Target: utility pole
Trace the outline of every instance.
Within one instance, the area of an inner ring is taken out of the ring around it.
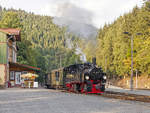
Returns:
[[[130,89],[132,92],[133,88],[133,37],[134,39],[133,35],[128,32],[124,32],[124,34],[128,34],[130,36],[131,42],[131,72],[130,85]],[[141,35],[141,33],[136,33],[136,35]]]
[[[131,36],[131,76],[130,85],[130,89],[133,90],[133,36]]]

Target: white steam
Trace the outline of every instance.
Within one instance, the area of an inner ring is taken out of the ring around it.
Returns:
[[[77,47],[76,50],[76,54],[80,55],[80,60],[84,62],[87,62],[86,55],[82,52],[81,48]]]
[[[60,17],[68,19],[66,20],[74,21],[80,23],[88,24],[92,24],[92,19],[93,15],[92,12],[89,11],[85,9],[79,7],[71,3],[68,2],[66,3],[59,4],[57,11],[57,16]]]
[[[54,9],[55,9],[55,13],[56,17],[54,17],[53,22],[58,25],[63,26],[67,26],[69,32],[71,32],[77,35],[78,36],[86,38],[95,38],[97,33],[97,29],[92,25],[93,23],[92,24],[93,13],[85,9],[79,7],[74,4],[73,4],[69,2],[64,2],[66,3],[60,3],[56,5]]]

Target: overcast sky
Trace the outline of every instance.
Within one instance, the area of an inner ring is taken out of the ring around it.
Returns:
[[[52,16],[63,17],[71,19],[75,19],[77,20],[79,18],[86,23],[92,24],[97,27],[102,27],[105,23],[109,23],[113,21],[118,17],[126,12],[128,12],[132,10],[136,5],[140,6],[143,4],[143,0],[0,0],[0,5],[2,5],[2,7],[20,9],[18,8],[25,10],[29,12],[33,12],[36,14],[47,15]]]

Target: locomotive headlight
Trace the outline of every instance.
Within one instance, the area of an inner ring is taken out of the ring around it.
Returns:
[[[107,77],[105,76],[103,76],[103,79],[107,79]]]
[[[85,76],[85,79],[88,80],[89,80],[89,76]]]

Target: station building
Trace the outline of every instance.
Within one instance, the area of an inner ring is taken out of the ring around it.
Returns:
[[[28,72],[32,73],[36,73],[36,72],[40,71],[40,68],[34,67],[27,65],[25,65],[17,63],[17,51],[19,51],[19,49],[16,45],[16,41],[21,41],[21,37],[20,30],[11,28],[0,28],[0,87],[7,87],[8,83],[11,84],[12,87],[17,87],[21,86],[21,74],[28,73]]]

